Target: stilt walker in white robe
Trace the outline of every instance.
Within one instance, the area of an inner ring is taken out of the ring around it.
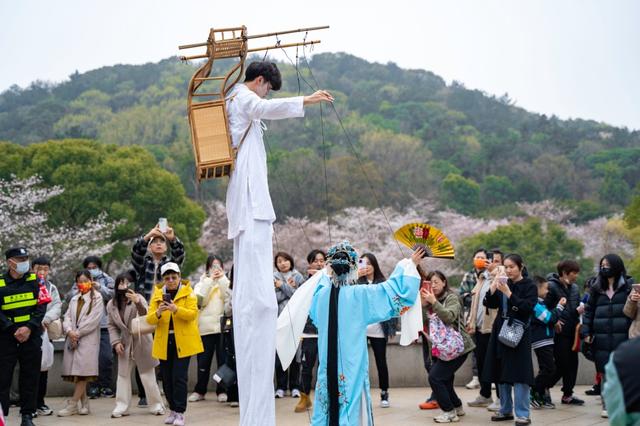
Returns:
[[[271,90],[279,90],[281,86],[281,77],[276,65],[269,62],[254,62],[247,67],[245,82],[234,87],[227,102],[227,109],[233,145],[238,151],[235,166],[231,176],[227,192],[226,205],[228,221],[228,238],[234,240],[234,276],[233,299],[234,332],[241,426],[275,426],[275,408],[273,382],[275,359],[275,342],[277,307],[273,281],[272,224],[275,220],[275,214],[269,194],[266,153],[262,137],[263,132],[266,128],[261,120],[270,120],[304,116],[304,106],[321,102],[330,102],[334,100],[327,91],[318,91],[311,95],[269,100],[264,99]]]
[[[366,330],[369,325],[400,315],[402,326],[400,345],[407,345],[417,338],[422,328],[422,315],[420,299],[418,292],[420,281],[416,266],[425,253],[423,249],[417,249],[412,256],[399,262],[388,280],[375,286],[356,285],[357,255],[348,242],[343,242],[331,248],[327,254],[328,270],[319,271],[296,291],[279,317],[277,323],[277,345],[278,355],[284,368],[289,365],[296,351],[308,314],[318,329],[318,349],[319,359],[312,426],[373,426],[373,414],[370,393]]]

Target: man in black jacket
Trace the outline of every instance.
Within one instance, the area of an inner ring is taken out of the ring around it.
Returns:
[[[40,303],[39,296],[39,287],[36,275],[30,272],[30,266],[27,248],[22,247],[15,247],[6,251],[5,255],[7,260],[8,270],[0,276],[0,401],[5,417],[9,412],[9,390],[15,366],[18,362],[20,367],[19,381],[21,413],[22,417],[21,426],[33,426],[32,416],[36,411],[37,390],[40,376],[42,339],[41,341],[42,323],[46,310],[46,303]]]
[[[547,278],[549,285],[549,292],[545,300],[546,306],[556,306],[561,298],[565,298],[567,302],[565,308],[560,314],[560,318],[555,327],[554,348],[554,356],[556,367],[553,383],[557,382],[561,377],[563,381],[562,390],[563,394],[561,404],[582,405],[584,401],[572,395],[576,381],[578,368],[578,353],[572,349],[579,318],[580,295],[578,286],[576,282],[580,269],[579,264],[573,260],[563,260],[557,264],[557,273],[549,274]]]

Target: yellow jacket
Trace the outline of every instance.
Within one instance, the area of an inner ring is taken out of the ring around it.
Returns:
[[[203,346],[199,333],[197,320],[198,314],[197,299],[188,280],[182,280],[181,285],[173,301],[178,308],[176,312],[164,311],[159,319],[156,312],[163,299],[163,287],[156,287],[151,298],[147,318],[148,324],[157,325],[154,337],[152,355],[155,359],[167,360],[167,351],[170,319],[173,318],[173,329],[175,337],[178,358],[188,357],[204,351]]]

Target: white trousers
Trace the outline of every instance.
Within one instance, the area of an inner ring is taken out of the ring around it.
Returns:
[[[234,239],[233,319],[240,413],[240,426],[275,426],[275,406],[273,380],[274,375],[277,310],[277,303],[274,289],[273,274],[272,224],[267,221],[253,220],[251,226]]]
[[[119,362],[116,393],[116,405],[113,412],[119,414],[128,413],[131,404],[132,394],[132,372],[136,362],[130,358],[121,362],[119,356]],[[163,409],[163,404],[162,399],[156,379],[155,370],[152,368],[146,371],[139,371],[141,381],[145,390],[150,412],[155,414]]]

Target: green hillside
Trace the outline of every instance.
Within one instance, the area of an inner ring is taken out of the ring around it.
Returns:
[[[532,113],[514,105],[508,96],[494,97],[454,82],[448,86],[442,78],[423,70],[404,70],[393,64],[374,64],[347,54],[316,54],[310,62],[311,76],[307,67],[301,65],[302,80],[290,64],[281,64],[284,80],[282,96],[311,92],[305,81],[332,91],[336,98],[335,106],[341,121],[331,108],[323,107],[324,127],[319,107],[308,108],[306,119],[266,123],[270,129],[265,133],[270,155],[271,191],[279,215],[319,217],[326,209],[323,158],[326,154],[329,208],[335,210],[354,205],[375,206],[370,184],[383,204],[402,207],[412,202],[412,196],[430,198],[464,213],[479,215],[500,215],[513,209],[513,201],[554,199],[574,205],[578,220],[622,209],[629,201],[634,187],[640,182],[640,133],[586,120],[565,120]],[[186,116],[186,85],[195,67],[171,58],[159,62],[136,66],[118,65],[71,75],[69,81],[58,84],[36,82],[24,90],[14,86],[0,95],[0,140],[24,145],[52,139],[80,138],[118,145],[141,145],[147,148],[164,168],[177,174],[191,198],[223,198],[225,181],[207,182],[198,188],[194,180],[194,169]]]

